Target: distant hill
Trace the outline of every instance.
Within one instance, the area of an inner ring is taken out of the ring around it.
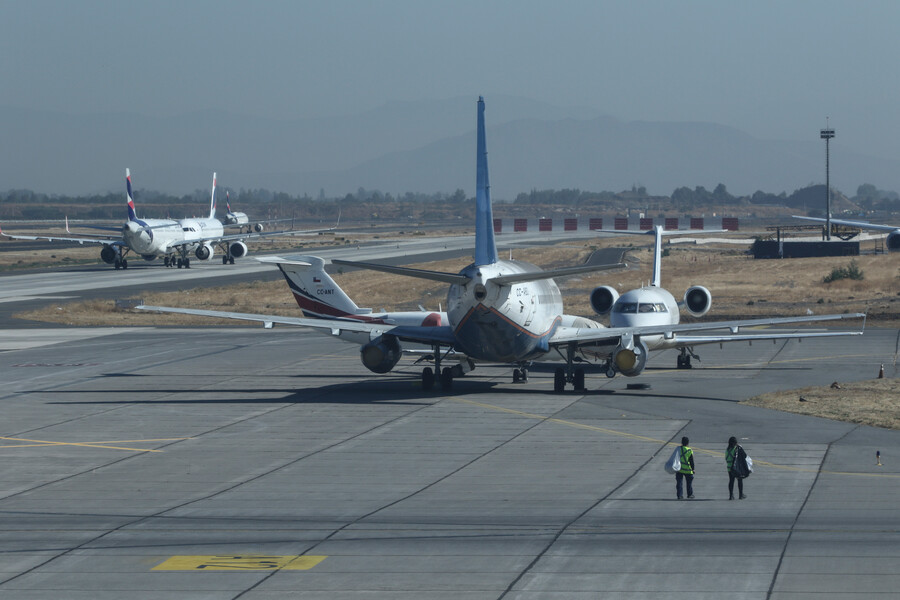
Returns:
[[[394,103],[354,116],[285,121],[207,111],[168,118],[154,118],[130,114],[76,115],[0,107],[0,189],[25,188],[47,193],[85,194],[119,190],[125,166],[131,167],[135,186],[179,194],[206,187],[212,170],[218,171],[220,184],[236,188],[265,188],[297,194],[340,196],[362,187],[395,194],[462,190],[474,195],[475,98]],[[518,98],[490,97],[487,112],[492,191],[495,199],[510,199],[528,189],[569,188],[616,191],[641,184],[654,194],[671,194],[675,187],[724,184],[732,194],[791,191],[824,180],[824,148],[820,141],[778,141],[757,139],[736,129],[710,123],[623,122],[585,108],[562,108]],[[859,184],[871,183],[882,189],[900,190],[900,161],[856,155],[836,143],[832,145],[832,184],[851,196]]]

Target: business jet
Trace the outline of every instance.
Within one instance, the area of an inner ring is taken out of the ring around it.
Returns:
[[[163,257],[166,267],[191,268],[191,255],[202,261],[210,261],[214,255],[216,246],[221,251],[223,264],[234,264],[234,259],[246,256],[249,252],[245,240],[268,236],[288,236],[314,233],[334,228],[296,231],[279,231],[262,233],[260,227],[258,232],[225,234],[223,223],[216,218],[216,173],[213,174],[209,216],[205,218],[167,219],[142,219],[137,216],[133,196],[130,169],[126,169],[126,194],[128,219],[120,229],[108,228],[121,234],[114,235],[75,237],[11,235],[0,231],[0,235],[13,239],[59,241],[102,245],[100,259],[118,269],[128,269],[127,255],[132,252],[149,262]],[[235,213],[236,217],[247,216],[243,213]]]
[[[422,387],[429,390],[438,379],[443,388],[451,388],[453,379],[470,371],[479,363],[500,363],[514,365],[513,382],[527,380],[527,368],[533,361],[563,358],[567,366],[555,369],[554,390],[561,393],[570,382],[576,390],[584,389],[585,370],[580,365],[586,356],[608,354],[605,371],[609,377],[611,363],[615,372],[634,375],[644,368],[648,346],[644,338],[673,339],[676,334],[686,330],[731,329],[735,335],[740,328],[785,323],[845,319],[848,315],[762,319],[686,325],[664,319],[648,323],[608,328],[593,320],[564,313],[561,293],[553,278],[621,267],[625,265],[582,265],[546,271],[526,262],[499,259],[494,238],[484,120],[485,101],[479,97],[477,122],[476,219],[474,261],[457,274],[364,262],[335,260],[331,263],[449,283],[446,317],[425,319],[419,314],[420,324],[369,320],[366,314],[354,314],[353,306],[345,303],[339,291],[315,272],[305,282],[297,274],[307,266],[318,268],[309,260],[268,257],[264,260],[278,264],[307,318],[150,306],[137,307],[146,310],[258,321],[271,328],[275,323],[312,327],[360,344],[362,364],[374,373],[387,373],[395,367],[404,353],[403,345],[418,344],[432,349],[427,358],[435,364],[422,369]],[[457,361],[453,367],[441,366],[444,360]],[[825,335],[845,335],[845,332],[831,332]]]
[[[889,251],[900,251],[900,227],[891,225],[882,225],[865,222],[835,219],[830,219],[831,224],[842,226],[884,232],[888,233],[887,234],[885,243]],[[823,223],[827,223],[827,219],[821,218],[798,216],[792,218]]]

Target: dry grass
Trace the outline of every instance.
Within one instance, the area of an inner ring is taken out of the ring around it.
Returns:
[[[772,393],[754,397],[743,403],[782,411],[815,416],[871,426],[895,429],[900,429],[900,404],[897,400],[900,389],[900,379],[876,379],[864,381],[837,384],[838,387],[812,387]]]

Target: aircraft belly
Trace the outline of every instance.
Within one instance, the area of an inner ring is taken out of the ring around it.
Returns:
[[[553,325],[543,334],[534,333],[494,312],[483,312],[477,315],[470,315],[454,332],[460,346],[467,356],[480,360],[495,362],[513,362],[533,359],[549,351],[548,341],[559,321],[554,321]]]

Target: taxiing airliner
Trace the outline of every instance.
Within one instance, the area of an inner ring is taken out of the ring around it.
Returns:
[[[292,230],[261,233],[263,227],[258,225],[256,233],[225,234],[224,228],[244,219],[242,224],[249,222],[245,214],[229,212],[225,224],[216,218],[216,173],[213,174],[209,216],[205,218],[167,219],[142,219],[137,216],[133,197],[130,170],[126,168],[127,220],[121,229],[111,229],[115,231],[121,231],[121,235],[76,237],[15,235],[3,233],[0,229],[0,235],[14,239],[74,242],[81,244],[102,244],[100,259],[118,269],[128,269],[127,254],[132,252],[147,261],[163,258],[165,266],[190,268],[191,255],[202,261],[211,260],[215,253],[215,246],[221,250],[223,264],[234,264],[234,260],[248,255],[248,248],[244,240],[268,236],[289,236],[316,233],[334,228],[297,231]],[[228,218],[232,218],[237,222],[229,223]]]
[[[451,387],[453,379],[471,370],[479,362],[513,364],[513,380],[527,380],[527,367],[534,361],[564,359],[566,366],[555,369],[554,390],[563,392],[568,382],[577,390],[584,389],[585,371],[581,364],[592,357],[606,356],[601,367],[608,377],[616,374],[635,375],[643,369],[649,347],[647,340],[671,340],[684,331],[730,329],[734,336],[741,328],[786,323],[846,319],[852,315],[831,315],[731,321],[714,323],[682,324],[668,317],[607,328],[592,319],[564,314],[562,296],[553,278],[621,267],[625,265],[584,265],[545,271],[527,262],[499,259],[494,238],[484,119],[485,102],[479,97],[477,123],[476,224],[474,262],[456,274],[363,262],[332,260],[333,263],[449,283],[446,315],[414,313],[412,322],[391,321],[391,312],[378,316],[356,310],[352,302],[330,279],[324,280],[322,264],[307,257],[264,259],[278,264],[307,318],[150,306],[137,307],[146,310],[259,321],[270,327],[275,323],[308,326],[359,343],[362,363],[374,373],[386,373],[395,367],[409,343],[431,347],[430,359],[435,364],[422,369],[422,386],[428,390],[438,378],[443,388]],[[819,335],[859,335],[862,331],[819,334],[797,334],[792,337]],[[444,359],[457,362],[453,367],[441,366]]]

